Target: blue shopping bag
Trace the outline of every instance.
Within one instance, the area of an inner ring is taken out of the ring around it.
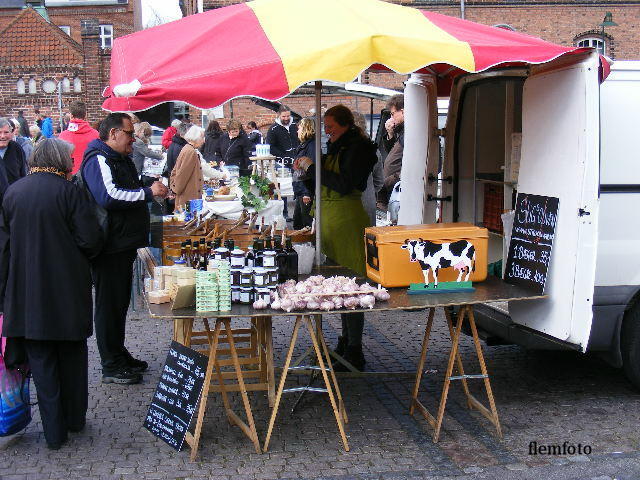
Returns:
[[[29,389],[28,365],[17,369],[8,369],[5,364],[4,357],[6,342],[5,338],[0,337],[0,436],[7,436],[16,433],[25,428],[31,422],[31,411]],[[2,328],[3,315],[0,314],[0,333]]]

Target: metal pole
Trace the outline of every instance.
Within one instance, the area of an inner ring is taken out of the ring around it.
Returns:
[[[373,98],[371,98],[370,103],[370,133],[370,138],[373,139],[373,124],[374,106],[374,102]]]
[[[460,0],[460,17],[461,19],[465,19],[465,0]]]
[[[321,263],[321,140],[322,136],[321,131],[321,95],[322,81],[316,81],[315,84],[315,201],[315,229],[316,241],[315,262],[318,267]]]
[[[58,96],[57,94],[58,99],[59,123],[60,128],[60,132],[62,132],[64,126],[63,122],[62,109],[62,83],[61,81],[57,83],[58,91]]]

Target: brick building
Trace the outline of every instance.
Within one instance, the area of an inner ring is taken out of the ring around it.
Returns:
[[[602,49],[611,59],[640,60],[640,31],[637,27],[640,22],[640,1],[592,0],[465,0],[464,5],[464,18],[478,23],[506,28],[538,37],[557,44],[566,45],[592,46]],[[395,3],[454,16],[461,17],[461,0],[386,0]],[[240,99],[233,101],[233,116],[242,121],[257,119],[258,125],[267,126],[273,119],[273,113],[256,106],[248,100]],[[401,90],[406,76],[389,73],[364,72],[361,82]],[[325,97],[323,102],[329,105],[342,102],[366,114],[370,107],[368,100]],[[303,113],[313,106],[313,98],[293,94],[284,101],[294,109]],[[242,0],[203,0],[204,11],[238,3]],[[601,26],[607,12],[611,12],[613,21],[618,26]],[[197,2],[193,0],[182,0],[189,12],[195,11]],[[291,25],[292,40],[297,38],[296,25]],[[225,119],[231,115],[228,103],[225,107]],[[375,102],[375,110],[381,107],[380,102]]]
[[[126,0],[0,0],[0,97],[3,101],[0,110],[1,115],[15,116],[20,109],[25,110],[25,115],[32,123],[35,119],[34,108],[52,116],[55,126],[59,125],[59,114],[57,89],[60,82],[63,110],[72,100],[83,99],[88,105],[88,119],[93,122],[103,116],[101,92],[108,84],[110,68],[110,51],[114,37],[134,32],[134,13],[137,3]]]

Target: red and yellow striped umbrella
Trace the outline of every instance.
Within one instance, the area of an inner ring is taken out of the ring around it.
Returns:
[[[386,69],[405,74],[415,72],[439,72],[446,79],[461,72],[479,72],[500,64],[543,63],[578,49],[553,44],[524,34],[478,24],[456,18],[376,0],[255,0],[195,15],[116,39],[113,47],[111,65],[111,85],[105,92],[104,108],[111,111],[139,111],[167,101],[182,101],[200,108],[215,107],[234,97],[251,96],[274,100],[285,96],[307,82],[316,80],[351,81],[367,68]]]

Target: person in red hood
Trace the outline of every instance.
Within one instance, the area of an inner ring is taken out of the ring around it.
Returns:
[[[171,125],[164,132],[162,136],[161,143],[165,150],[168,150],[169,146],[171,145],[173,136],[177,133],[177,127],[180,125],[181,121],[175,118],[171,123]]]
[[[98,138],[98,133],[86,120],[86,104],[81,101],[73,101],[69,108],[72,117],[70,121],[67,129],[60,133],[59,138],[73,144],[75,148],[72,155],[73,159],[73,167],[72,174],[75,174],[80,168],[87,145],[93,140]]]

